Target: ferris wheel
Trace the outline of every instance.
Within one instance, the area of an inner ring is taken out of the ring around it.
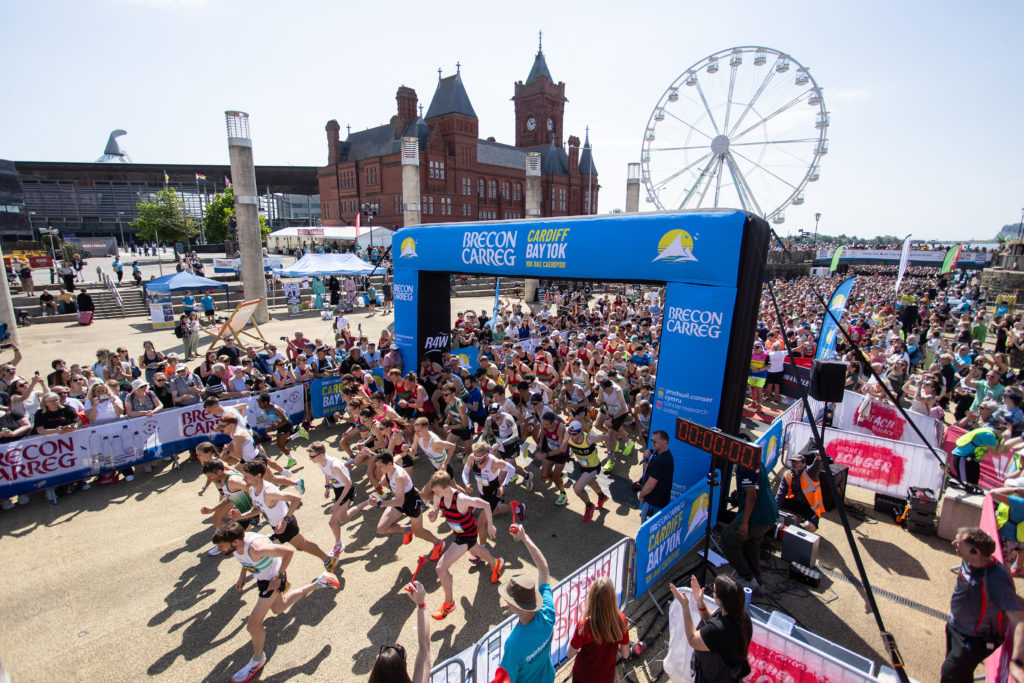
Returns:
[[[821,158],[827,153],[829,116],[820,87],[806,68],[789,55],[767,47],[747,46],[718,51],[688,68],[666,89],[651,114],[645,132],[641,156],[641,175],[647,190],[647,199],[662,210],[674,210],[736,206],[779,224],[784,222],[786,206],[804,204],[806,185],[819,179]]]

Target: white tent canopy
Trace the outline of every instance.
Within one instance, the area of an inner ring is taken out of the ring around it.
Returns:
[[[307,254],[289,266],[272,270],[275,274],[285,277],[304,277],[338,275],[368,275],[375,270],[373,265],[364,261],[351,253],[343,254]]]
[[[290,227],[281,229],[271,233],[269,238],[293,238],[313,240],[326,240],[357,241],[361,244],[366,245],[370,242],[371,230],[366,226],[362,226],[357,233],[357,229],[353,226],[324,226],[320,227]],[[373,226],[373,244],[383,246],[389,243],[391,236],[394,232],[393,228],[382,226]]]

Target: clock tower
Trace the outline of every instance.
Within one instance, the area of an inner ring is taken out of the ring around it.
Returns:
[[[539,40],[538,51],[532,68],[525,82],[521,81],[515,83],[513,100],[515,108],[516,132],[516,147],[525,148],[548,145],[553,141],[557,148],[562,148],[564,104],[566,100],[564,96],[565,83],[561,82],[555,84],[548,69],[542,50],[542,44]]]

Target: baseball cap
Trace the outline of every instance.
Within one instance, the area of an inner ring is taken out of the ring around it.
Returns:
[[[487,412],[490,414],[494,414],[500,412],[500,407],[498,403],[492,403],[488,405]]]
[[[573,420],[568,426],[568,430],[571,432],[577,432],[582,430],[582,424],[577,420]]]

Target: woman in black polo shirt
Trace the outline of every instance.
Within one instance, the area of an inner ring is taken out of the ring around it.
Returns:
[[[41,400],[41,405],[34,418],[35,432],[41,435],[55,434],[73,431],[78,427],[79,417],[76,411],[69,406],[61,404],[57,393],[51,391],[44,394]]]

